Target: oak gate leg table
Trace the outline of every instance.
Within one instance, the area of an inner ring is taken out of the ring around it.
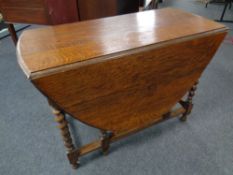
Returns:
[[[179,116],[181,120],[185,121],[193,106],[192,99],[194,95],[199,78],[210,61],[224,38],[228,29],[223,25],[196,15],[191,14],[177,9],[166,8],[159,10],[154,10],[119,16],[49,27],[24,31],[20,37],[17,46],[18,61],[23,71],[39,91],[46,96],[59,125],[70,163],[73,167],[77,169],[80,156],[101,148],[106,154],[111,143],[130,134],[157,123],[173,117]],[[86,124],[99,129],[102,134],[102,138],[89,144],[76,148],[72,140],[65,114],[69,114],[74,118]],[[187,93],[187,100],[182,99]],[[173,108],[178,103],[180,108]]]

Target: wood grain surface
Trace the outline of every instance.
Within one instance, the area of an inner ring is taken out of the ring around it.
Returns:
[[[91,21],[78,24],[70,24],[57,27],[29,31],[23,34],[18,45],[18,57],[20,65],[37,88],[55,104],[75,118],[87,124],[103,130],[108,130],[117,133],[122,133],[139,128],[142,128],[161,119],[185,94],[199,78],[213,56],[226,34],[227,28],[222,25],[188,13],[168,8],[163,10],[153,11]]]
[[[80,20],[87,20],[101,18],[105,17],[125,14],[130,13],[134,13],[139,11],[139,0],[77,0],[78,4],[78,8],[80,16]]]
[[[110,57],[110,55],[118,55],[127,51],[141,48],[151,45],[158,45],[166,42],[170,42],[177,39],[191,37],[204,34],[216,30],[223,30],[227,29],[223,25],[206,19],[199,16],[184,12],[180,10],[168,8],[137,13],[88,21],[63,25],[33,30],[28,30],[22,33],[18,43],[18,53],[19,61],[28,77],[32,77],[35,72],[46,70],[88,60],[99,57]]]
[[[49,19],[48,19],[46,10],[44,0],[32,0],[34,1],[28,0],[0,0],[0,9],[5,21],[10,22],[30,23],[47,24],[49,23]]]
[[[65,0],[67,1],[61,0],[0,0],[0,10],[3,15],[5,21],[15,23],[22,23],[43,24],[50,25],[66,23],[77,21],[78,21],[78,17],[77,0]]]
[[[82,20],[87,20],[96,18],[100,18],[108,16],[112,16],[117,15],[117,0],[97,0],[99,1],[93,0],[78,0],[78,7],[81,21]]]

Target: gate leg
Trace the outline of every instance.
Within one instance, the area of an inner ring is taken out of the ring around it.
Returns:
[[[109,132],[102,130],[101,131],[102,135],[101,140],[101,144],[102,150],[105,156],[106,155],[108,154],[108,152],[110,144],[110,140],[113,134],[111,133],[113,132]]]
[[[188,95],[187,100],[185,101],[180,101],[179,103],[185,108],[185,112],[180,119],[181,121],[185,121],[187,120],[187,116],[191,113],[193,107],[193,103],[192,101],[195,94],[195,90],[196,92],[198,82],[196,82],[192,87],[189,92]]]

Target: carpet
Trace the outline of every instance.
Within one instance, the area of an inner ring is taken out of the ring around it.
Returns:
[[[147,129],[111,145],[109,156],[102,156],[101,151],[96,151],[86,156],[81,158],[81,165],[79,169],[75,170],[71,169],[66,157],[61,137],[45,98],[39,93],[27,79],[17,64],[15,52],[15,48],[11,39],[8,37],[0,41],[0,128],[0,175],[69,175],[73,174],[86,175],[188,175],[233,175],[233,169],[233,72],[233,48],[231,43],[225,42],[224,41],[200,80],[197,93],[194,99],[194,108],[186,123],[182,123],[177,119],[173,119]],[[213,4],[209,5],[207,9],[202,4],[195,1],[187,0],[167,0],[159,7],[162,8],[168,6],[179,8],[214,19],[218,17],[222,10],[220,7]],[[72,129],[74,136],[80,138],[76,145],[84,144],[100,136],[97,130],[69,118],[72,124]],[[231,29],[230,33],[232,37],[232,24],[227,24]]]

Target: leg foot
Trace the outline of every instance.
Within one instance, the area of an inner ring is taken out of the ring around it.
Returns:
[[[187,119],[187,115],[185,115],[183,114],[180,118],[181,123],[182,122],[185,122]]]
[[[73,169],[77,169],[79,166],[79,164],[77,163],[73,164],[71,164],[71,165]]]

